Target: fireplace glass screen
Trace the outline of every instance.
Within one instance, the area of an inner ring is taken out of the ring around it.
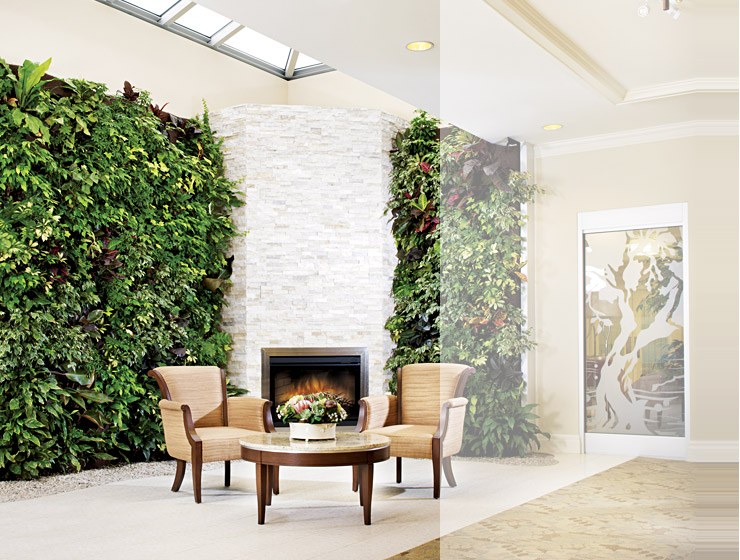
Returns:
[[[273,420],[277,426],[285,425],[276,417],[275,408],[295,395],[322,392],[330,394],[348,412],[348,417],[342,424],[352,425],[356,423],[359,409],[358,403],[361,396],[361,356],[270,356],[269,361],[269,375],[270,399],[273,403]]]

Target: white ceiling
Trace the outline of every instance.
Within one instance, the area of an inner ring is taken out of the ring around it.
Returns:
[[[345,73],[494,142],[507,136],[539,144],[695,121],[736,121],[738,117],[738,0],[683,0],[679,5],[682,15],[677,21],[661,11],[661,0],[648,0],[652,12],[644,19],[636,14],[642,0],[444,0],[313,0],[200,0],[202,4],[320,60]],[[412,53],[403,48],[407,42],[423,38],[438,45],[430,52]],[[543,132],[542,125],[555,122],[565,126],[556,132]]]

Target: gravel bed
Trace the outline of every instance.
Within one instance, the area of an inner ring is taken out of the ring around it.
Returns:
[[[559,463],[551,453],[528,453],[523,457],[469,457],[455,456],[453,460],[458,461],[483,462],[489,462],[497,464],[541,467],[546,466],[551,466]]]
[[[21,481],[0,481],[0,503],[26,500],[56,494],[69,492],[94,486],[99,486],[125,480],[161,476],[174,476],[175,470],[175,461],[160,461],[158,462],[138,463],[107,467],[100,469],[92,469],[70,474],[47,476],[35,480]],[[208,463],[203,465],[203,470],[210,470],[223,467],[222,463]]]

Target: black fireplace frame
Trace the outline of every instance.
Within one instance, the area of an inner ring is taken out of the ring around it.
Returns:
[[[369,353],[367,347],[269,347],[261,349],[261,378],[262,398],[270,400],[270,358],[278,356],[303,357],[328,356],[360,356],[360,397],[368,396],[369,387]],[[272,408],[274,416],[275,403],[273,403]],[[357,420],[352,418],[352,422]]]

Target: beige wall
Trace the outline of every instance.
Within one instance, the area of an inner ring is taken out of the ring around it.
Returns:
[[[738,437],[738,137],[697,137],[537,159],[536,179],[548,190],[537,202],[535,211],[534,262],[536,276],[534,284],[536,337],[535,396],[543,428],[557,435],[556,441],[572,444],[579,431],[579,397],[577,223],[577,212],[681,202],[687,202],[689,215],[690,333],[690,446],[710,442],[725,442],[729,447]]]
[[[2,29],[0,36],[0,57],[16,65],[27,59],[39,62],[52,56],[51,74],[66,78],[79,78],[106,83],[111,91],[121,90],[125,79],[137,87],[151,92],[155,103],[162,105],[169,102],[168,109],[182,116],[191,116],[202,111],[202,99],[206,99],[210,109],[215,110],[242,103],[287,103],[287,82],[281,79],[93,0],[28,0],[19,2],[4,1],[0,6]]]
[[[363,108],[378,109],[382,111],[408,120],[412,118],[415,110],[413,106],[347,75],[339,72],[332,72],[294,80],[289,83],[288,103],[292,105],[304,105],[324,107]]]

